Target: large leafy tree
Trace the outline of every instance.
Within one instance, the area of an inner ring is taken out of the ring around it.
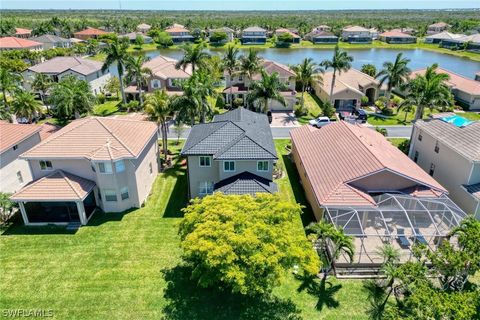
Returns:
[[[301,86],[301,104],[302,110],[304,107],[304,94],[308,86],[310,86],[315,81],[319,81],[319,82],[323,81],[321,74],[320,75],[321,69],[314,63],[312,58],[305,58],[301,63],[292,67],[292,68],[296,75],[296,80]]]
[[[333,92],[336,80],[337,73],[340,74],[343,72],[347,72],[351,67],[351,62],[353,61],[353,57],[349,56],[347,52],[341,49],[336,44],[333,56],[331,60],[325,60],[320,64],[326,69],[333,69],[333,74],[331,83],[330,98],[330,103],[333,104]]]
[[[36,97],[30,92],[22,90],[16,90],[12,104],[12,110],[18,118],[26,118],[29,123],[31,122],[34,117],[40,115],[42,112],[42,103],[34,98]]]
[[[52,88],[49,100],[56,115],[60,118],[67,119],[73,116],[77,119],[80,118],[81,114],[91,112],[95,102],[95,98],[91,91],[88,83],[84,80],[80,80],[73,76],[68,76],[52,86]]]
[[[255,197],[248,195],[227,195],[217,193],[202,199],[195,199],[184,211],[185,215],[180,224],[179,231],[184,260],[192,269],[192,278],[202,287],[218,286],[236,293],[252,295],[270,293],[273,288],[279,285],[287,272],[297,264],[308,274],[315,275],[319,268],[319,261],[310,244],[301,233],[297,233],[296,219],[301,212],[300,205],[283,200],[279,195],[259,194]]]
[[[2,93],[3,99],[4,114],[10,114],[13,122],[17,121],[16,120],[15,116],[12,115],[9,101],[8,96],[13,94],[20,86],[22,80],[22,76],[18,73],[5,68],[0,68],[0,89]]]
[[[286,85],[280,81],[278,73],[275,72],[269,75],[263,70],[261,72],[261,79],[257,81],[253,81],[250,87],[250,91],[247,97],[247,101],[250,103],[255,104],[256,102],[260,102],[260,110],[265,113],[268,111],[268,107],[269,101],[278,101],[281,105],[286,106],[286,101],[281,92],[287,89]]]
[[[258,52],[252,48],[250,48],[247,54],[242,56],[240,60],[240,73],[246,78],[247,90],[247,96],[250,92],[250,84],[252,81],[254,75],[260,71],[262,67],[261,62],[262,64],[262,59],[258,56]]]
[[[388,102],[390,99],[391,93],[393,89],[401,86],[407,82],[409,78],[411,71],[408,67],[409,59],[403,58],[403,54],[399,53],[393,63],[388,61],[383,64],[383,69],[375,76],[379,79],[381,87],[385,83],[387,84],[386,97]]]
[[[104,49],[106,56],[105,61],[102,67],[102,71],[106,71],[111,65],[116,64],[118,76],[120,84],[120,91],[122,96],[122,100],[125,105],[126,103],[126,96],[124,90],[124,80],[123,80],[127,62],[129,59],[129,55],[127,51],[129,46],[128,42],[120,40],[116,40],[108,44]]]
[[[150,69],[143,66],[146,60],[145,56],[140,55],[138,56],[130,56],[126,62],[127,78],[130,83],[132,81],[136,83],[139,99],[140,105],[143,105],[142,87],[147,85],[148,77],[151,76],[152,72]]]
[[[367,64],[362,65],[361,69],[361,73],[362,72],[372,77],[375,77],[377,74],[377,70],[375,66],[375,65],[367,63]]]
[[[224,69],[230,78],[231,80],[238,71],[239,64],[239,60],[238,56],[239,54],[239,49],[233,45],[229,45],[226,49],[223,58],[223,65]],[[233,102],[233,86],[230,86],[230,98]]]
[[[189,64],[190,66],[191,64],[192,72],[194,72],[199,68],[203,67],[206,59],[210,56],[205,50],[206,46],[205,42],[202,42],[198,44],[191,44],[189,43],[182,46],[182,50],[184,54],[182,58],[177,62],[176,67],[178,69],[183,68],[181,69],[185,70]]]

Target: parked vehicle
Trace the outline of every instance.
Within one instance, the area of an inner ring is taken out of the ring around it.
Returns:
[[[322,127],[332,122],[330,120],[328,117],[322,116],[315,119],[310,120],[309,123],[311,125],[318,128]]]
[[[359,121],[362,123],[366,123],[367,121],[368,115],[365,110],[357,108],[354,108],[351,113],[349,112],[340,112],[339,115],[340,120],[345,120],[347,119],[352,120],[353,117],[355,121]]]

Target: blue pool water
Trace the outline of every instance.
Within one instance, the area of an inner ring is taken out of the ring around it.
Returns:
[[[452,124],[458,127],[464,127],[474,122],[457,115],[454,115],[452,116],[440,118],[444,121]]]

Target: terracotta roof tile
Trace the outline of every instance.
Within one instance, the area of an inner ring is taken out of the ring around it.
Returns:
[[[31,29],[21,28],[15,28],[15,35],[30,35],[32,31]]]
[[[13,37],[2,37],[4,38],[0,38],[0,49],[22,49],[40,47],[42,46],[42,43],[26,39]]]
[[[1,121],[0,124],[0,153],[2,153],[20,142],[28,138],[41,130],[41,127],[36,125],[22,124],[13,124],[6,122]]]
[[[81,31],[79,31],[74,33],[75,37],[78,35],[100,35],[109,34],[106,31],[94,28],[89,27]]]
[[[388,37],[405,38],[414,38],[414,36],[404,33],[398,30],[392,30],[384,32],[379,35],[381,37]]]
[[[33,66],[27,69],[37,73],[42,73],[57,74],[62,73],[68,70],[71,70],[80,74],[84,75],[88,75],[101,70],[104,63],[97,61],[76,57],[56,57],[41,63]]]
[[[447,85],[453,89],[456,89],[467,93],[473,95],[480,95],[480,81],[476,81],[465,77],[448,70],[440,68],[437,68],[437,73],[448,74],[450,78],[446,81]],[[418,75],[424,75],[427,69],[420,69],[412,72],[411,77],[415,77]]]
[[[143,66],[151,70],[153,75],[159,78],[164,79],[174,78],[175,79],[185,79],[191,77],[192,71],[190,64],[184,71],[182,68],[178,69],[175,66],[178,60],[173,59],[163,56],[158,56],[145,63]]]

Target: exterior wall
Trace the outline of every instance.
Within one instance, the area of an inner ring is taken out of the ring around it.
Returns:
[[[147,82],[147,86],[148,92],[152,92],[156,90],[166,89],[168,91],[181,91],[181,88],[178,86],[174,86],[174,82],[178,80],[185,80],[182,78],[174,78],[162,79],[158,77],[152,76]],[[159,81],[160,87],[156,88],[155,89],[153,85],[154,81]]]
[[[315,44],[321,44],[319,43],[330,44],[337,44],[338,42],[338,38],[324,37],[313,37],[311,41]]]
[[[200,167],[199,156],[188,156],[187,161],[188,177],[190,198],[195,198],[199,196],[199,188],[200,182],[218,182],[219,180],[220,162],[211,160],[211,167]]]
[[[385,170],[352,182],[351,184],[359,188],[359,189],[366,190],[370,192],[396,191],[411,187],[417,186],[417,183],[409,179],[403,177],[391,172]]]
[[[393,44],[412,43],[416,43],[416,38],[406,37],[380,37],[380,40],[384,42]]]
[[[158,137],[156,134],[151,140],[145,149],[139,157],[139,158],[134,161],[136,169],[135,174],[135,183],[137,192],[138,206],[140,206],[144,203],[151,191],[154,182],[158,174],[159,170],[159,158]],[[152,169],[152,173],[150,173],[150,164]]]
[[[217,182],[244,172],[246,171],[267,179],[272,180],[272,173],[273,161],[269,161],[269,170],[264,172],[260,171],[257,171],[257,160],[235,160],[235,172],[224,172],[224,161],[214,161],[220,163],[217,165],[218,169],[218,180],[214,180]]]
[[[452,92],[456,100],[469,106],[470,110],[480,110],[480,96],[475,96],[464,91],[463,91],[456,89],[452,89]]]
[[[13,193],[19,190],[33,179],[31,171],[28,163],[29,162],[23,159],[18,159],[19,156],[30,149],[41,141],[39,133],[35,133],[35,134],[24,140],[18,143],[18,148],[13,151],[13,147],[7,150],[0,155],[0,192]],[[16,172],[20,172],[23,182],[20,182]]]
[[[334,94],[332,100],[355,100],[360,101],[362,96],[364,95],[359,94],[358,92],[345,90],[346,91],[339,92]],[[314,89],[315,93],[323,102],[327,102],[330,101],[330,93],[325,91],[323,87],[318,82],[314,82],[313,86],[311,87]],[[376,90],[376,94],[378,98],[378,90]],[[370,88],[371,87],[366,87],[365,90]]]
[[[96,173],[92,169],[90,161],[85,159],[53,159],[46,158],[42,159],[28,159],[34,181],[50,174],[55,170],[62,170],[89,180],[96,181]],[[52,165],[52,170],[41,170],[39,162],[42,160],[47,160],[51,161]]]

